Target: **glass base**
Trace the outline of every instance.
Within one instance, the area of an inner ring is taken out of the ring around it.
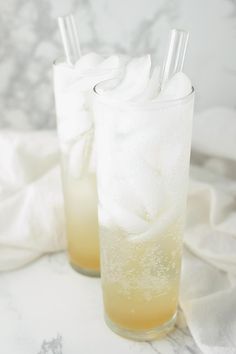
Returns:
[[[100,277],[100,273],[101,272],[97,271],[91,269],[87,269],[81,268],[79,266],[75,265],[72,263],[70,263],[71,266],[75,271],[80,273],[80,274],[92,277]]]
[[[153,328],[145,330],[136,330],[128,329],[121,327],[113,322],[108,318],[106,314],[105,315],[105,321],[107,325],[112,331],[121,336],[130,339],[137,341],[151,341],[157,339],[159,339],[163,337],[169,333],[174,329],[175,321],[176,323],[177,311],[172,318],[167,322],[160,326]]]

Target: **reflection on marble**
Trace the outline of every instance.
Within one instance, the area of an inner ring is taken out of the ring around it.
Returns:
[[[0,343],[1,352],[5,354],[70,354],[79,353],[92,354],[97,353],[128,354],[197,354],[201,353],[195,344],[187,327],[182,312],[179,313],[175,330],[168,336],[162,340],[150,342],[135,342],[119,337],[108,329],[103,320],[103,313],[102,298],[99,279],[90,278],[80,275],[71,269],[64,253],[46,256],[28,266],[15,271],[0,274],[0,326],[1,330]]]
[[[197,91],[197,103],[196,107],[200,110],[215,105],[226,105],[235,108],[236,96],[236,49],[235,45],[236,27],[236,0],[179,0],[163,1],[149,0],[148,2],[141,0],[62,0],[58,1],[50,0],[31,1],[27,0],[9,0],[0,2],[0,36],[1,40],[0,55],[0,93],[1,97],[0,102],[1,115],[0,126],[6,126],[23,129],[38,128],[49,128],[55,126],[55,118],[51,78],[51,64],[53,59],[63,54],[56,21],[56,16],[75,11],[81,40],[82,52],[93,50],[102,53],[118,52],[139,55],[150,52],[156,61],[161,61],[164,53],[168,32],[171,27],[181,27],[190,30],[191,39],[186,64],[186,71],[192,79]]]

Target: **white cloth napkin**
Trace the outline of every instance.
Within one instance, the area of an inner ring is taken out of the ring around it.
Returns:
[[[187,223],[184,241],[185,246],[184,250],[183,267],[180,302],[193,337],[203,353],[212,354],[236,354],[236,348],[236,112],[225,108],[214,108],[195,116],[193,134],[193,148],[190,185],[188,203]]]
[[[1,131],[0,134],[0,271],[12,269],[22,266],[35,259],[45,253],[58,251],[65,248],[64,216],[59,163],[59,156],[57,140],[55,132],[38,131],[32,132],[19,132]]]
[[[225,108],[214,108],[195,116],[193,134],[193,148],[189,194],[187,223],[184,242],[183,269],[180,302],[192,335],[203,353],[212,354],[236,354],[236,348],[236,116],[235,112]],[[64,217],[59,165],[59,155],[55,131],[47,131],[21,133],[2,131],[0,137],[0,270],[14,269],[27,263],[46,253],[65,249]]]

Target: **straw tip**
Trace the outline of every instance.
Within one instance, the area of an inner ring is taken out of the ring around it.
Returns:
[[[189,36],[189,31],[185,29],[179,28],[175,28],[171,30],[171,33],[180,34],[184,35]]]
[[[68,14],[61,15],[57,17],[57,21],[60,22],[62,22],[70,20],[74,20],[74,15],[71,13],[66,13]]]

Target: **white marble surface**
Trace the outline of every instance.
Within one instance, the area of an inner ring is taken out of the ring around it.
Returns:
[[[163,354],[196,354],[201,353],[195,344],[186,326],[182,313],[179,314],[175,331],[164,339],[151,342],[135,342],[119,337],[108,329],[103,320],[102,298],[99,279],[85,277],[72,270],[64,253],[45,256],[33,263],[16,271],[1,273],[0,278],[0,326],[1,330],[0,341],[1,353],[8,354],[92,354],[96,353],[100,354],[152,354],[156,353]]]
[[[118,52],[139,55],[149,52],[159,62],[163,57],[168,32],[171,27],[181,27],[190,30],[190,44],[185,69],[191,78],[197,91],[196,108],[198,110],[217,105],[235,107],[236,97],[236,48],[235,44],[236,28],[236,0],[173,0],[169,1],[143,0],[44,0],[1,0],[0,5],[0,36],[1,40],[0,55],[0,108],[1,112],[0,127],[6,126],[21,129],[55,127],[55,118],[51,79],[51,64],[54,59],[62,54],[62,48],[56,21],[56,17],[71,11],[75,12],[78,25],[82,49],[84,53],[92,50],[105,53]]]

